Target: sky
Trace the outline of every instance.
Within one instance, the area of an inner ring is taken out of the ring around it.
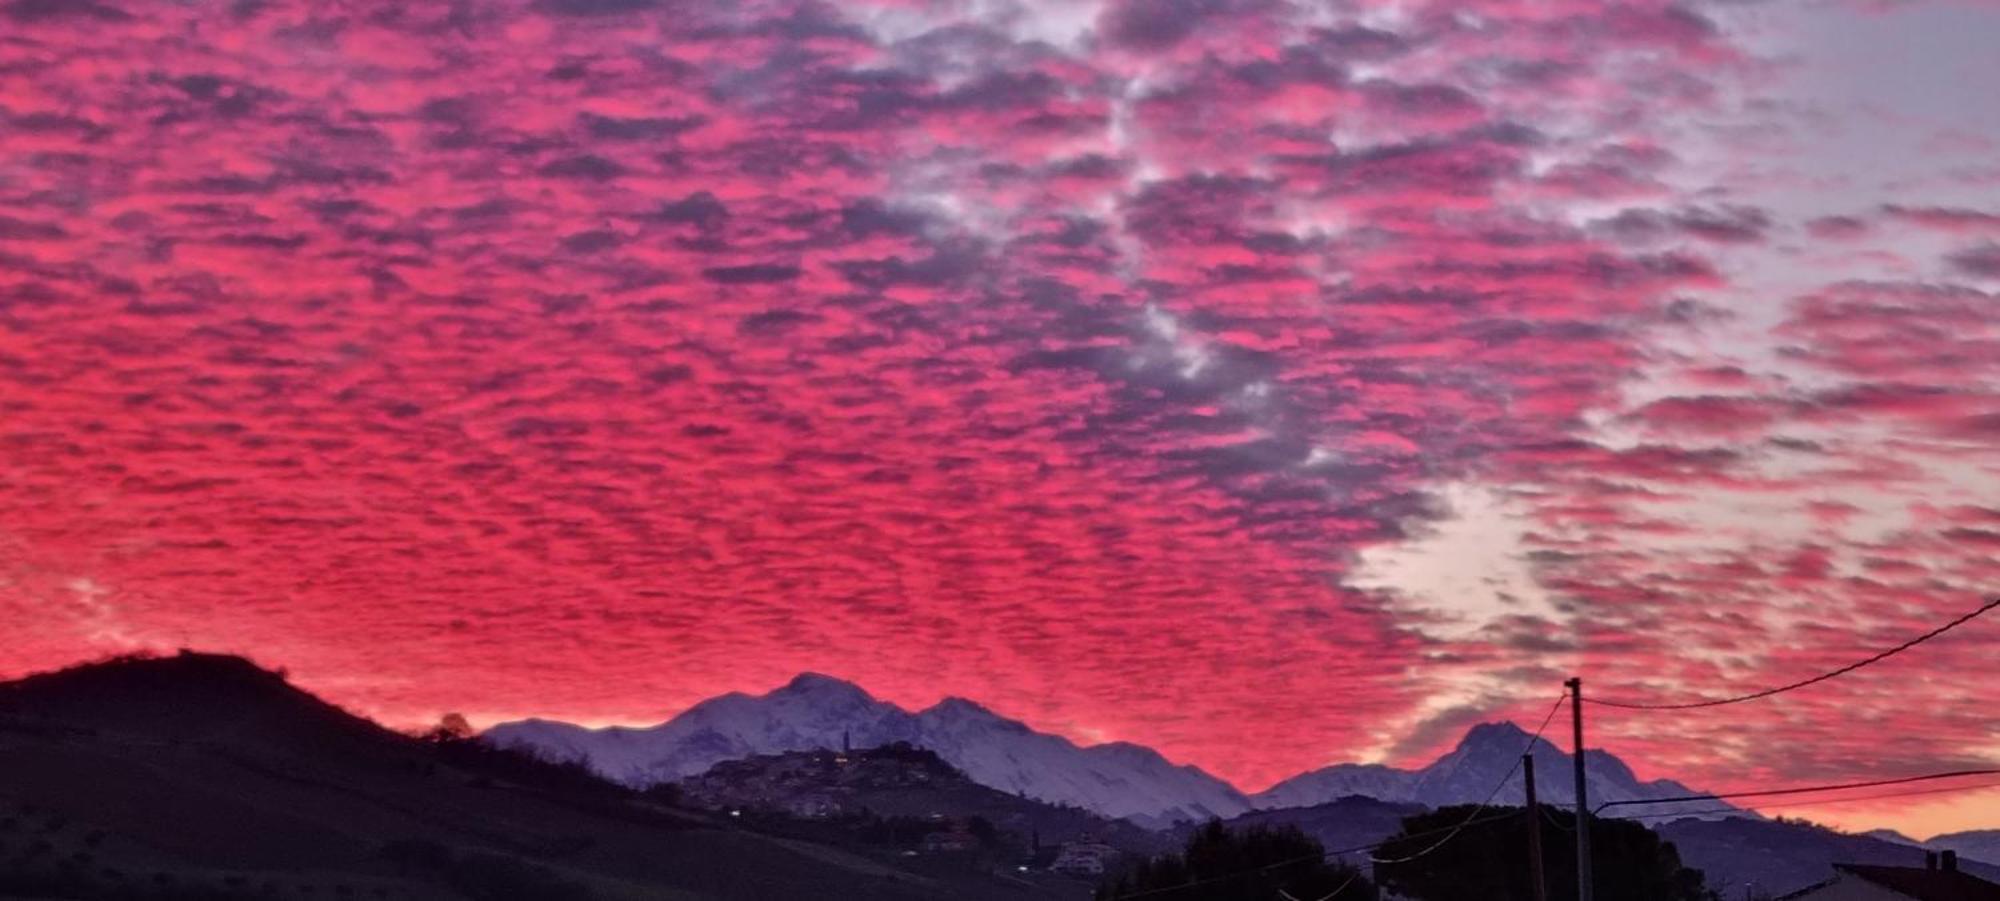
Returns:
[[[1479,720],[1537,720],[1572,673],[1599,696],[1667,702],[1761,688],[1841,665],[1974,609],[2000,587],[2000,100],[2000,4],[1962,0],[1471,0],[1104,0],[263,2],[0,1],[0,566],[1,676],[127,651],[187,647],[245,653],[336,701],[393,723],[540,716],[590,723],[654,723],[703,698],[826,671],[912,707],[957,694],[1076,741],[1135,740],[1252,790],[1332,761],[1422,762]],[[1718,789],[1885,777],[2000,762],[2000,622],[1980,622],[1857,675],[1755,704],[1673,714],[1595,710],[1589,734],[1641,772]],[[1917,834],[2000,824],[2000,790],[1784,811]]]

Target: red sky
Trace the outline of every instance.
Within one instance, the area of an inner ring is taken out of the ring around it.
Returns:
[[[122,650],[187,646],[248,653],[336,700],[400,723],[440,714],[652,723],[708,695],[824,670],[909,705],[956,693],[1077,740],[1137,740],[1251,788],[1332,760],[1421,758],[1477,720],[1538,714],[1574,671],[1601,693],[1661,700],[1767,685],[1846,662],[1973,608],[2000,580],[2000,117],[1990,56],[1962,36],[2000,27],[1992,4],[1355,3],[1213,0],[1108,3],[573,0],[357,3],[12,0],[0,5],[0,611],[4,676]],[[1592,734],[1641,770],[1709,786],[1898,775],[2000,758],[1993,666],[2000,630],[1988,623],[1826,688],[1709,714],[1600,716]],[[1917,832],[2000,822],[1962,805],[1866,813]]]

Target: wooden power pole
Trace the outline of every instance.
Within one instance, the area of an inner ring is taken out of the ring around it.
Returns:
[[[1573,677],[1566,681],[1570,691],[1573,720],[1573,757],[1578,885],[1578,901],[1594,901],[1594,886],[1590,840],[1590,825],[1586,786],[1583,715],[1580,678]]]
[[[1547,901],[1541,829],[1541,820],[1535,784],[1535,771],[1532,753],[1523,755],[1522,765],[1524,780],[1532,901]]]

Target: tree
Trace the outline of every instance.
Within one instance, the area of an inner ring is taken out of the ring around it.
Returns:
[[[1323,846],[1292,825],[1279,828],[1254,827],[1234,832],[1213,819],[1190,836],[1183,852],[1146,860],[1098,888],[1095,898],[1110,901],[1142,892],[1151,901],[1280,901],[1282,892],[1305,901],[1315,901],[1336,892],[1338,901],[1378,901],[1376,888],[1353,867],[1327,861]]]
[[[443,715],[438,723],[429,730],[418,737],[435,742],[459,742],[472,740],[477,734],[463,714],[452,712]]]
[[[1448,842],[1409,862],[1376,864],[1374,872],[1384,889],[1420,901],[1530,901],[1527,810],[1498,808],[1485,811]],[[1591,835],[1594,884],[1597,901],[1715,901],[1700,871],[1684,867],[1674,846],[1637,822],[1591,817]],[[1549,901],[1577,901],[1574,815],[1545,806],[1531,824],[1541,830]],[[1373,853],[1384,862],[1417,854],[1436,844],[1451,828],[1474,817],[1477,807],[1457,806],[1405,818],[1400,833]]]

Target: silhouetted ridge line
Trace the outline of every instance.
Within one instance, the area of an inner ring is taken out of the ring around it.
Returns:
[[[2000,768],[1983,768],[1951,771],[1898,778],[1786,788],[1700,794],[1638,801],[1633,800],[1609,801],[1598,805],[1593,812],[1600,812],[1610,807],[1644,804],[1650,805],[1691,801],[1722,800],[1742,798],[1782,796],[1858,788],[1880,787],[1971,776],[2000,775]]]
[[[1768,697],[1806,687],[1838,677],[1893,656],[1945,633],[1995,608],[2000,606],[2000,597],[1995,597],[1979,608],[1937,628],[1879,653],[1831,671],[1792,683],[1737,696],[1689,702],[1662,704],[1611,700],[1595,697],[1585,697],[1585,703],[1618,708],[1648,710],[1684,710],[1729,705]]]
[[[291,683],[282,669],[272,670],[237,655],[184,650],[171,655],[131,654],[85,662],[0,683],[0,721],[17,728],[116,735],[154,741],[186,742],[203,748],[258,748],[294,760],[314,760],[314,766],[403,767],[439,763],[532,788],[610,796],[635,794],[577,765],[546,761],[521,751],[492,747],[437,731],[419,736],[395,730],[329,702]]]
[[[240,656],[183,650],[173,655],[131,655],[114,657],[34,674],[0,685],[0,714],[86,726],[187,737],[246,728],[252,722],[300,722],[363,739],[403,736],[366,718],[355,715],[291,684],[282,671],[272,671]]]
[[[1817,807],[1826,805],[1972,791],[2000,787],[2000,782],[1982,782],[1971,785],[1877,793],[1846,797],[1791,802],[1756,806],[1758,811],[1795,807]],[[1628,816],[1610,817],[1606,819],[1642,820],[1698,817],[1710,814],[1733,811],[1738,809],[1726,807],[1667,813],[1635,814]]]

